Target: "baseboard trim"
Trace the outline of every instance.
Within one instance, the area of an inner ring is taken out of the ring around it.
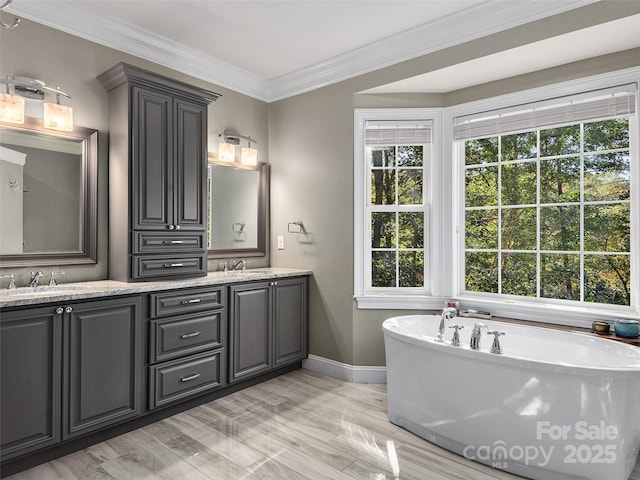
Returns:
[[[386,384],[386,367],[372,366],[356,366],[313,355],[309,355],[302,363],[302,368],[319,373],[334,377],[349,382],[358,383]]]

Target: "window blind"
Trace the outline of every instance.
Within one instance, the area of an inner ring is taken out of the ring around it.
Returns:
[[[395,122],[379,121],[367,121],[365,125],[365,146],[388,145],[388,146],[405,145],[412,145],[427,144],[432,142],[432,126],[430,122],[418,124],[414,121],[409,121],[405,122],[399,121]]]
[[[477,114],[458,117],[454,118],[454,140],[463,140],[488,137],[497,135],[530,130],[539,128],[563,125],[634,114],[636,110],[637,85],[635,83],[575,95],[501,109]]]

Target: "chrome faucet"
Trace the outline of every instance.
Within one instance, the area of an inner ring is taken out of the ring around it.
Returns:
[[[452,325],[448,327],[451,328],[455,328],[451,342],[452,347],[453,346],[460,346],[460,343],[459,330],[464,328],[464,326],[458,325]]]
[[[241,270],[246,270],[246,263],[244,259],[240,259],[236,262],[232,262],[232,270],[238,270],[240,269],[239,267],[241,266]]]
[[[448,307],[443,309],[438,329],[438,333],[436,337],[436,340],[443,343],[444,339],[445,323],[446,321],[456,317],[456,308]]]
[[[471,335],[470,344],[470,348],[474,350],[479,350],[481,347],[481,334],[483,329],[488,330],[488,327],[483,323],[476,323],[473,328]]]
[[[58,282],[56,278],[57,275],[63,275],[67,272],[59,272],[51,271],[49,283],[48,285],[50,286],[54,286],[58,285]]]
[[[491,332],[487,332],[487,334],[492,335],[494,335],[494,338],[493,343],[490,350],[490,353],[495,354],[502,354],[503,352],[499,341],[499,337],[506,334],[504,333],[506,332],[492,331]]]
[[[15,280],[15,276],[12,272],[12,274],[1,276],[0,278],[8,278],[10,279],[8,284],[7,289],[11,290],[16,289]]]
[[[43,277],[44,275],[45,274],[41,271],[37,271],[39,272],[31,272],[31,276],[29,286],[33,288],[37,288],[39,279]]]

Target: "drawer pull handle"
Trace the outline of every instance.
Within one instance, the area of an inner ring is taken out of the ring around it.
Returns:
[[[201,373],[196,373],[189,376],[183,377],[179,380],[182,382],[186,382],[194,380],[201,376]]]
[[[170,264],[163,264],[164,269],[165,268],[182,267],[185,265],[182,263],[172,263]]]
[[[169,241],[165,241],[162,243],[167,244],[183,244],[186,242],[182,240],[171,240]]]
[[[201,331],[194,331],[196,332],[186,333],[181,335],[180,338],[182,339],[186,339],[198,336],[201,334]]]
[[[199,298],[195,298],[197,299],[191,299],[182,301],[182,304],[194,304],[199,303],[203,300]]]

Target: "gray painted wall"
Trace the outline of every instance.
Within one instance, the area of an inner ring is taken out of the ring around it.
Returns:
[[[640,49],[590,59],[550,69],[444,94],[357,95],[363,90],[476,58],[623,16],[640,13],[640,2],[601,2],[583,8],[428,55],[314,91],[270,104],[269,116],[272,174],[271,208],[272,214],[271,233],[273,242],[276,235],[284,233],[289,243],[284,251],[272,250],[272,266],[293,266],[312,269],[314,274],[310,287],[310,353],[352,365],[385,365],[381,323],[393,315],[416,313],[408,310],[394,311],[357,310],[353,297],[353,109],[372,107],[443,107],[610,71],[640,65]],[[285,234],[287,221],[302,219],[313,235],[314,245],[297,244],[293,236]]]

